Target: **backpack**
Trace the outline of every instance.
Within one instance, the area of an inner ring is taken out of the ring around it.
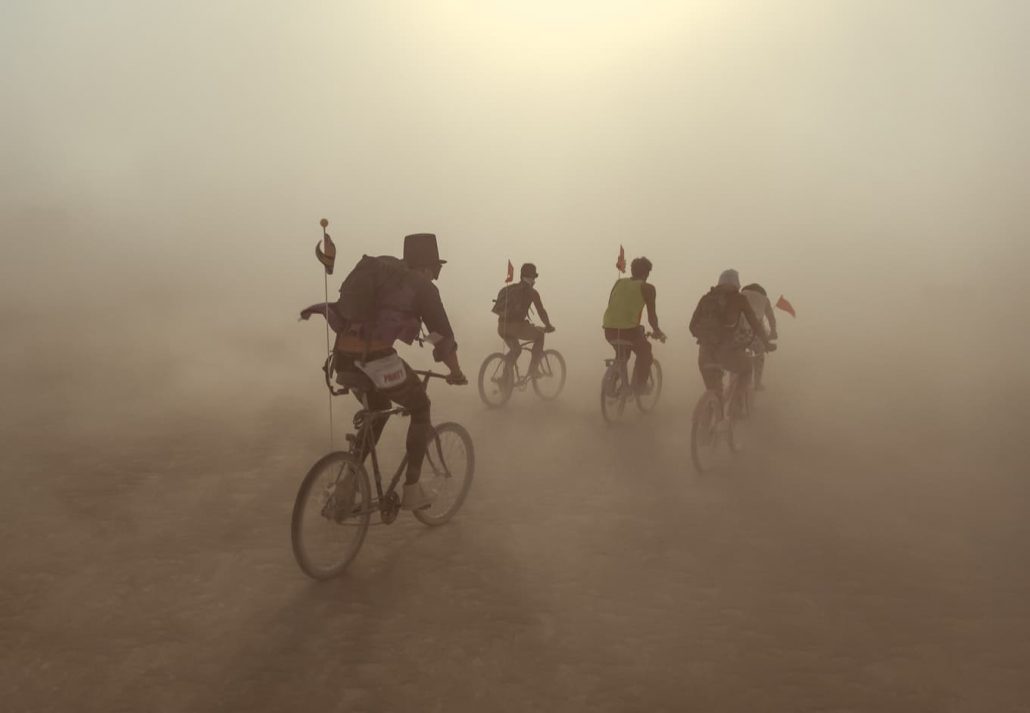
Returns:
[[[690,331],[699,343],[717,345],[721,344],[730,333],[726,318],[729,294],[725,291],[713,288],[702,297],[696,308],[690,324]]]
[[[379,307],[388,293],[403,287],[409,277],[409,271],[403,260],[390,256],[382,256],[376,257],[364,255],[343,281],[340,287],[340,297],[333,307],[337,314],[349,325],[372,324],[376,319]]]
[[[519,283],[512,285],[508,285],[500,289],[491,311],[498,316],[509,321],[521,321],[527,318],[531,302],[531,292],[524,283]]]

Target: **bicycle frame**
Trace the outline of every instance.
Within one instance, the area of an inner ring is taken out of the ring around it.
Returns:
[[[619,370],[619,376],[621,380],[620,387],[620,391],[624,392],[630,386],[628,363],[632,355],[632,348],[628,343],[614,345],[616,352],[616,357],[605,359],[606,366],[610,369],[617,366]],[[624,396],[624,393],[620,393],[620,396]]]
[[[395,492],[401,476],[405,472],[409,459],[406,452],[384,493],[382,485],[382,478],[374,435],[374,428],[377,423],[384,421],[395,415],[405,416],[410,415],[406,407],[397,407],[385,410],[371,411],[368,408],[367,392],[353,389],[363,408],[354,415],[353,423],[358,432],[346,435],[350,445],[348,452],[358,460],[364,450],[371,459],[373,476],[375,483],[377,501],[382,511],[388,498]],[[427,371],[413,371],[422,378],[423,388],[427,388],[430,378],[446,378],[446,376]],[[429,446],[427,442],[427,455]]]
[[[532,352],[533,340],[513,340],[505,340],[508,350],[503,357],[515,374],[512,383],[513,387],[522,387],[528,384],[531,378],[528,372],[523,376],[517,363],[523,352]],[[513,347],[511,342],[517,343],[517,348]]]

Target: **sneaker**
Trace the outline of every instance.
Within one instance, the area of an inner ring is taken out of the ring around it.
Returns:
[[[419,482],[409,483],[404,485],[401,506],[402,510],[419,510],[427,508],[432,504],[433,500],[424,490]]]

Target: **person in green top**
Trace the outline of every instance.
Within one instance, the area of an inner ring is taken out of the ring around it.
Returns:
[[[630,264],[631,277],[618,279],[611,291],[607,308],[603,320],[604,334],[607,342],[626,341],[631,343],[631,349],[636,357],[631,386],[640,392],[645,389],[653,360],[652,349],[641,323],[643,312],[646,306],[649,322],[654,338],[664,342],[666,337],[659,327],[656,309],[656,288],[647,281],[653,266],[646,257],[637,257]],[[613,344],[618,356],[618,347]]]

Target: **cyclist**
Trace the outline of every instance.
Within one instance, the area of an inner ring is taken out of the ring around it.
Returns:
[[[721,274],[717,285],[701,298],[690,321],[690,331],[697,339],[700,346],[698,363],[706,388],[717,395],[721,404],[722,398],[722,373],[724,369],[739,376],[741,387],[747,387],[750,381],[751,365],[746,349],[754,338],[758,337],[767,351],[774,351],[776,347],[770,340],[746,296],[740,292],[739,276],[736,270],[728,269]],[[740,328],[743,320],[750,328],[751,332],[745,333]]]
[[[518,340],[529,340],[533,342],[529,372],[530,376],[534,377],[538,375],[539,363],[543,357],[545,333],[551,333],[555,330],[544,307],[539,293],[534,287],[538,274],[536,267],[532,262],[521,265],[519,283],[502,288],[495,303],[493,310],[498,316],[498,333],[514,353],[518,350]],[[530,307],[534,307],[544,326],[540,328],[530,322],[528,316]]]
[[[446,260],[440,260],[435,234],[415,234],[404,237],[404,259],[364,257],[341,287],[341,298],[337,303],[312,305],[301,312],[301,319],[307,319],[313,314],[328,314],[331,325],[337,334],[333,354],[334,367],[341,382],[358,379],[366,382],[368,409],[387,410],[392,402],[409,410],[410,420],[406,442],[408,461],[401,508],[415,510],[429,506],[432,501],[418,482],[431,430],[430,402],[422,382],[395,350],[394,345],[397,340],[410,344],[419,337],[423,322],[428,330],[435,360],[446,365],[449,371],[448,383],[462,385],[467,383],[458,361],[455,337],[437,287],[433,284]],[[363,264],[367,270],[390,270],[391,279],[384,282],[385,288],[376,287],[371,308],[371,318],[363,321],[341,318],[339,314],[354,310],[342,303],[355,301],[347,286]],[[372,435],[377,443],[387,419],[378,419]]]
[[[753,283],[741,288],[741,293],[746,296],[756,316],[764,328],[768,322],[768,339],[772,341],[778,338],[775,314],[771,303],[767,296],[766,290],[759,283]],[[753,332],[750,347],[755,354],[754,365],[755,390],[763,390],[764,386],[762,382],[765,362],[765,346],[763,341],[754,337]],[[750,326],[746,324],[741,324],[741,328],[750,331]]]
[[[656,309],[656,288],[647,281],[654,265],[645,257],[638,257],[631,262],[630,277],[618,279],[611,290],[608,305],[603,318],[603,330],[607,342],[624,341],[631,342],[631,349],[636,357],[631,386],[639,393],[645,393],[648,387],[648,378],[653,360],[652,349],[641,323],[644,308],[648,309],[648,319],[654,338],[664,342],[666,337],[659,327]],[[612,343],[618,357],[619,348]]]

